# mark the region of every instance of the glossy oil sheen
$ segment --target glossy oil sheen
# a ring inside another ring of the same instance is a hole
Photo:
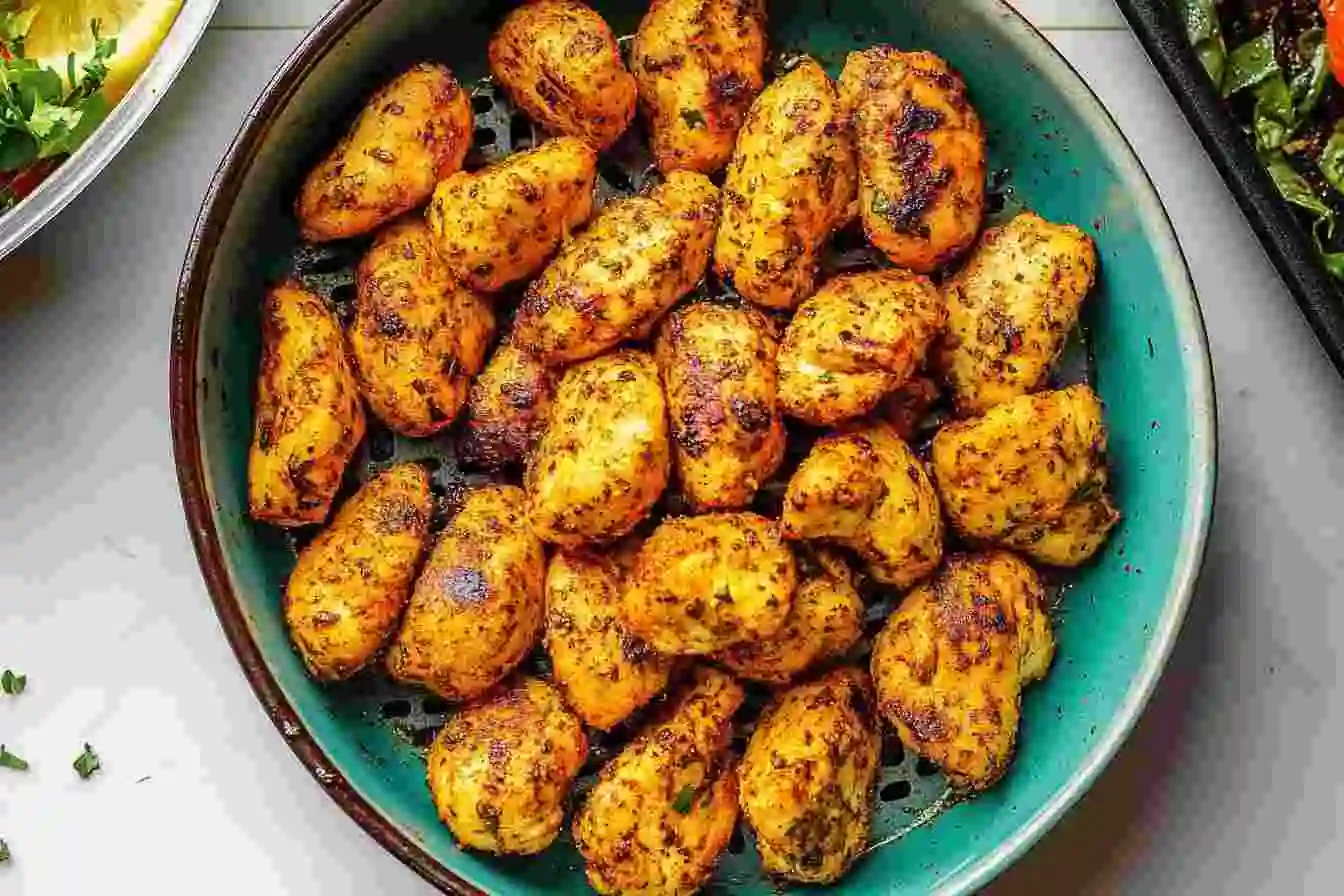
[[[1102,261],[1101,285],[1084,312],[1096,361],[1096,384],[1107,403],[1116,493],[1126,518],[1096,564],[1070,577],[1059,628],[1059,657],[1049,678],[1026,694],[1019,756],[1002,785],[869,854],[837,890],[855,893],[971,892],[1016,858],[1085,790],[1128,732],[1160,673],[1185,612],[1202,555],[1213,492],[1214,408],[1207,349],[1188,274],[1166,217],[1133,154],[1097,102],[1056,53],[1006,5],[990,0],[776,0],[772,4],[772,43],[777,50],[806,50],[837,74],[847,51],[881,41],[939,52],[962,72],[989,130],[992,169],[1008,171],[1012,204],[1085,226],[1097,239]],[[577,855],[566,845],[532,859],[491,860],[459,851],[437,819],[425,788],[421,756],[370,713],[357,685],[325,690],[308,679],[284,632],[279,597],[293,558],[280,540],[258,531],[246,518],[245,473],[262,296],[268,281],[282,274],[297,238],[288,205],[303,175],[378,82],[420,57],[441,58],[466,82],[483,74],[483,47],[499,11],[496,3],[387,1],[369,8],[320,60],[302,58],[293,65],[316,63],[269,126],[245,176],[214,197],[194,260],[209,271],[185,271],[178,334],[193,344],[175,346],[176,359],[196,359],[179,388],[193,390],[194,413],[174,420],[188,510],[201,483],[210,508],[193,532],[224,621],[244,619],[242,656],[252,650],[279,690],[277,714],[298,718],[297,739],[309,739],[378,817],[364,823],[432,879],[439,864],[475,888],[508,893],[585,892]],[[771,892],[770,884],[750,872],[749,856],[731,861],[718,882],[735,892]],[[633,30],[643,6],[597,2],[619,34]],[[248,669],[260,691],[264,672]]]

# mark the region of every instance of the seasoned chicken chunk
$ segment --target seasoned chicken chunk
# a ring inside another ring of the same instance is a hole
[[[852,117],[859,162],[859,205],[864,228],[871,242],[901,268],[928,274],[953,260],[975,240],[984,212],[986,169],[986,141],[983,125],[968,99],[964,82],[946,61],[929,52],[900,52],[886,44],[850,54],[838,83],[842,108]]]
[[[710,173],[724,167],[733,152],[735,138],[755,98],[764,87],[766,0],[653,0],[635,35],[631,53],[631,69],[637,83],[642,107],[649,124],[654,159],[662,172],[684,169]]]
[[[792,551],[781,541],[777,524],[750,512],[666,519],[645,542],[635,560],[621,604],[621,618],[627,627],[663,654],[707,654],[744,642],[774,635],[786,624],[798,575]]]
[[[608,147],[624,132],[636,113],[637,92],[635,81],[624,65],[617,40],[607,23],[590,6],[576,0],[530,0],[508,15],[491,39],[488,52],[491,73],[518,107],[550,133],[580,138],[599,151]]]
[[[1054,653],[1054,641],[1041,583],[1029,565],[1005,551],[952,558],[935,579],[909,594],[881,631],[874,645],[872,668],[879,709],[907,747],[941,767],[953,786],[965,790],[985,790],[1001,777],[1011,762],[1020,713],[1020,695],[1024,686],[1046,675]]]
[[[881,741],[873,711],[872,685],[866,672],[853,668],[840,668],[816,681],[798,685],[780,694],[762,715],[751,738],[739,770],[742,813],[755,833],[762,864],[767,873],[810,884],[830,884],[840,879],[869,843],[876,777],[880,767]]]
[[[593,358],[627,339],[645,339],[661,316],[700,282],[707,267],[718,219],[718,190],[705,176],[691,172],[675,172],[647,195],[622,199],[608,205],[583,232],[567,243],[538,279],[528,287],[516,318],[512,341],[551,366]]]
[[[879,582],[906,589],[936,570],[942,557],[944,531],[938,497],[921,462],[888,424],[878,423],[820,439],[788,483],[782,522],[785,539],[824,539],[852,549],[866,561],[868,572]]]
[[[855,586],[853,573],[843,555],[821,547],[815,551],[798,551],[798,583],[790,612],[782,628],[772,636],[738,644],[716,655],[715,659],[741,678],[773,684],[786,684],[816,665],[846,653],[861,637],[865,606]]]
[[[547,367],[534,357],[505,342],[499,346],[471,387],[465,424],[458,444],[458,457],[465,465],[493,471],[524,465],[542,432],[560,374]]]
[[[456,173],[438,184],[427,211],[427,219],[436,239],[436,246],[455,278],[466,286],[485,292],[497,292],[540,271],[562,242],[587,221],[592,213],[597,156],[591,148],[576,138],[559,137],[528,151],[515,153],[481,171]]]
[[[325,521],[347,466],[364,435],[366,423],[357,383],[349,363],[339,322],[322,298],[295,282],[286,282],[270,290],[264,303],[262,326],[262,355],[257,391],[254,433],[248,468],[249,510],[253,519],[279,526],[294,527]]]
[[[1094,498],[1076,500],[1068,504],[1059,518],[1051,523],[1016,526],[1001,539],[1001,543],[1016,550],[1041,564],[1063,567],[1077,567],[1091,559],[1101,548],[1122,516],[1109,495],[1104,493]]]
[[[429,787],[438,813],[461,846],[492,853],[533,855],[549,847],[561,829],[569,790],[587,756],[587,740],[579,720],[570,713],[554,688],[538,678],[522,677],[478,703],[471,704],[450,717],[432,745],[427,758]]]
[[[1062,351],[1067,337],[1077,321],[1081,305],[1095,282],[1098,261],[1092,238],[1074,226],[1053,224],[1032,213],[1024,211],[1003,227],[987,230],[964,267],[943,287],[949,314],[949,328],[932,360],[951,388],[958,411],[965,416],[979,415],[996,405],[1041,388]]]
[[[906,383],[922,366],[929,347],[947,320],[942,298],[928,278],[894,269],[841,275],[829,281],[800,307],[787,328],[779,355],[779,402],[786,414],[816,426],[826,426],[869,413],[889,394]]]
[[[530,521],[535,532],[545,541],[564,546],[616,539],[630,532],[649,513],[668,483],[671,459],[664,396],[653,359],[643,352],[624,350],[570,367],[560,382],[543,434],[527,466],[526,477]]]
[[[776,324],[754,308],[699,302],[672,313],[661,328],[654,349],[668,399],[677,468],[683,492],[696,511],[741,509],[751,504],[759,487],[779,469],[786,448],[783,420],[776,406],[776,359],[778,348]]]
[[[943,506],[953,527],[968,539],[1009,544],[1030,551],[1037,544],[1044,560],[1067,559],[1066,565],[1077,565],[1093,555],[1119,517],[1109,502],[1098,504],[1109,482],[1105,459],[1107,439],[1101,400],[1088,386],[1080,385],[1061,390],[1023,396],[992,408],[983,417],[951,424],[940,430],[933,440],[932,467]]]
[[[465,401],[471,378],[481,372],[496,320],[488,302],[455,282],[434,247],[432,235],[421,217],[402,219],[380,232],[357,270],[358,293],[354,321],[349,332],[350,347],[362,393],[374,413],[393,430],[411,437],[432,436],[452,423]]]
[[[815,291],[819,256],[835,230],[852,218],[857,176],[849,119],[841,110],[833,83],[816,61],[805,57],[793,70],[767,87],[755,101],[738,136],[724,185],[722,222],[715,245],[715,268],[745,298],[769,308],[791,310]]]
[[[628,571],[618,559],[587,551],[558,551],[550,561],[546,581],[547,616],[544,643],[552,662],[554,680],[564,693],[569,704],[587,725],[610,731],[666,688],[672,663],[625,629],[618,618],[623,575]]]
[[[340,508],[330,526],[301,551],[285,589],[284,615],[293,640],[310,673],[319,680],[332,681],[347,678],[370,662],[393,634],[410,595],[420,558],[426,545],[433,501],[428,472],[416,464],[403,464],[376,475]]]
[[[361,236],[426,203],[438,181],[460,170],[472,143],[473,115],[469,97],[446,66],[420,63],[382,87],[369,101],[348,133],[306,179],[295,207],[302,237],[315,243]]]
[[[422,685],[448,700],[465,701],[478,697],[507,676],[536,644],[543,625],[545,560],[542,544],[530,530],[525,516],[525,499],[521,490],[510,486],[490,486],[469,491],[463,506],[440,537],[417,582],[400,631],[388,655],[388,669],[395,680]]]
[[[738,785],[729,748],[732,717],[744,699],[743,691],[728,674],[701,667],[692,682],[677,694],[660,721],[650,725],[605,768],[572,823],[575,843],[585,860],[588,880],[598,893],[691,896],[710,878],[716,861],[729,842],[738,814]]]

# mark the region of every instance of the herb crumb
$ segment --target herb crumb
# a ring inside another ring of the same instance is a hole
[[[7,768],[16,771],[25,771],[30,767],[28,762],[15,754],[9,751],[5,745],[0,744],[0,767]]]
[[[101,769],[101,760],[90,744],[85,743],[83,751],[72,764],[74,769],[81,779],[87,780],[96,772]]]
[[[7,668],[0,676],[0,691],[7,695],[16,696],[22,693],[26,689],[27,676],[17,673]]]

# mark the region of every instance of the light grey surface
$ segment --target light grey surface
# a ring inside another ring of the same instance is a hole
[[[250,694],[214,619],[182,524],[169,443],[166,374],[171,304],[185,243],[213,167],[259,89],[324,0],[224,0],[220,22],[139,138],[53,226],[0,266],[0,414],[5,438],[0,466],[0,664],[30,673],[28,693],[0,701],[0,741],[34,762],[29,774],[0,773],[0,833],[15,857],[0,869],[0,892],[52,896],[84,892],[418,894],[428,889],[343,816],[293,758]],[[1209,324],[1220,398],[1221,470],[1217,515],[1205,576],[1171,668],[1136,735],[1090,796],[992,893],[1334,893],[1344,876],[1339,745],[1344,739],[1344,707],[1333,645],[1344,642],[1339,509],[1344,506],[1344,390],[1145,58],[1104,1],[1033,0],[1026,9],[1048,32],[1110,106],[1155,178],[1190,259]],[[81,783],[69,767],[86,739],[103,754],[105,772]]]

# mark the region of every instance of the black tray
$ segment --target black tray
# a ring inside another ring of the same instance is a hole
[[[1169,0],[1115,0],[1212,159],[1337,370],[1344,375],[1344,292],[1317,260],[1313,241],[1260,164],[1249,138],[1223,104],[1187,40],[1184,29]]]

